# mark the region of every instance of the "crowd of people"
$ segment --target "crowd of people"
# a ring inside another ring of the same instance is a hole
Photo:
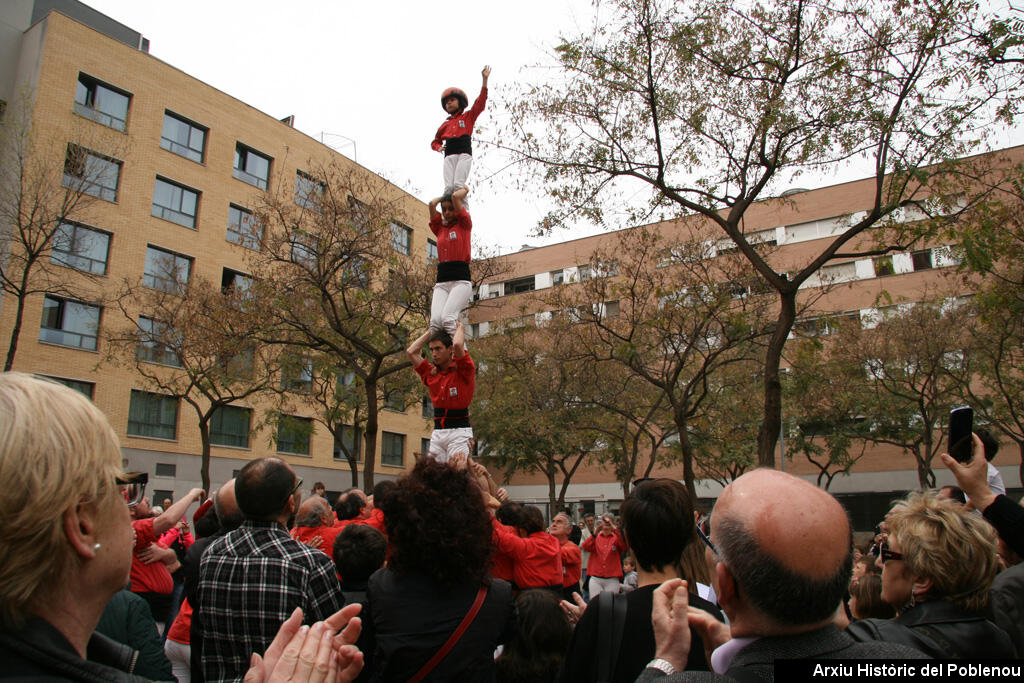
[[[1024,509],[990,487],[985,457],[961,463],[944,456],[963,496],[915,491],[895,503],[869,543],[857,547],[845,509],[830,494],[793,475],[759,468],[736,479],[720,494],[710,515],[701,515],[682,483],[667,478],[637,481],[617,512],[577,519],[566,509],[546,523],[541,509],[507,500],[496,506],[486,478],[467,462],[422,458],[406,476],[379,485],[370,495],[352,488],[330,505],[320,484],[303,500],[303,481],[279,458],[254,459],[208,497],[197,488],[155,513],[145,495],[145,476],[124,474],[117,439],[106,418],[91,402],[69,388],[25,374],[0,374],[0,476],[8,485],[0,504],[0,678],[96,681],[168,680],[497,681],[773,680],[776,659],[1016,658],[1024,653]],[[975,454],[985,450],[975,436]]]

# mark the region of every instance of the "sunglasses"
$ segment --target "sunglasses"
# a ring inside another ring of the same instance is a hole
[[[698,534],[702,540],[715,555],[719,554],[716,547],[709,538],[710,530],[710,516],[706,516],[697,521],[696,528]]]
[[[148,480],[148,473],[144,472],[135,472],[131,473],[126,473],[116,477],[116,481],[125,499],[126,503],[130,507],[134,507],[141,503],[145,496],[145,491]]]
[[[887,541],[883,541],[880,546],[879,551],[879,556],[883,564],[890,560],[903,560],[903,554],[891,551]]]

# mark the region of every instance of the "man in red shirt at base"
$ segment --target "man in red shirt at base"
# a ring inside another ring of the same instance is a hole
[[[407,353],[411,363],[428,389],[433,409],[434,429],[431,436],[429,451],[426,456],[445,462],[460,457],[468,461],[472,448],[473,433],[470,425],[468,409],[475,390],[475,366],[465,347],[464,326],[457,322],[455,334],[450,337],[446,331],[433,331],[429,329],[408,347]],[[420,351],[427,343],[432,362],[420,357]]]
[[[563,599],[574,602],[573,593],[580,592],[580,580],[582,572],[581,548],[568,539],[573,526],[571,521],[565,513],[559,513],[554,516],[547,532],[555,537],[561,545],[561,555],[563,571]]]

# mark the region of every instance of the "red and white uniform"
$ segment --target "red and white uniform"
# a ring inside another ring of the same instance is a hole
[[[513,556],[513,581],[518,589],[532,588],[563,587],[563,574],[560,543],[555,537],[545,531],[536,532],[524,538],[515,533],[510,533],[505,526],[494,520],[493,525],[493,541],[498,550]]]

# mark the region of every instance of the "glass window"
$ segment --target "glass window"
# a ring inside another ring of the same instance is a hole
[[[199,192],[157,177],[155,183],[151,213],[152,215],[189,228],[195,228]]]
[[[393,220],[390,224],[391,240],[391,246],[397,252],[404,255],[410,255],[411,229]]]
[[[295,189],[295,203],[305,208],[320,212],[320,204],[325,193],[325,185],[305,172],[299,170],[296,172]]]
[[[429,419],[433,417],[433,407],[429,395],[424,395],[421,400],[421,417]]]
[[[104,275],[106,271],[110,239],[110,234],[73,223],[62,223],[54,233],[51,251],[51,262],[94,274]]]
[[[421,449],[420,456],[425,457],[429,454],[430,444],[430,438],[421,438]]]
[[[175,439],[178,407],[178,400],[172,397],[133,389],[131,392],[127,430],[128,435],[167,439]]]
[[[211,416],[210,425],[210,438],[212,444],[248,448],[251,416],[251,409],[234,406],[223,406],[216,409]]]
[[[109,201],[116,201],[121,166],[120,162],[104,157],[84,148],[69,144],[67,148],[62,185],[73,190]]]
[[[354,456],[357,461],[362,462],[362,435],[353,425],[337,425],[337,435],[335,436],[334,451],[334,460],[347,460],[346,452]]]
[[[74,111],[79,114],[104,125],[120,131],[126,131],[126,122],[130,99],[130,95],[101,82],[85,74],[80,73],[76,89]]]
[[[165,110],[160,144],[162,148],[199,163],[204,162],[205,140],[208,129],[169,112]]]
[[[240,143],[236,143],[233,176],[247,183],[263,189],[267,189],[269,177],[270,158]]]
[[[283,364],[281,375],[281,388],[290,391],[307,393],[312,390],[313,371],[312,364],[312,360],[308,358],[294,360],[286,360]]]
[[[876,277],[891,275],[895,272],[891,255],[884,255],[886,256],[875,257],[873,261]]]
[[[69,379],[58,377],[39,374],[35,376],[45,379],[64,385],[82,394],[91,400],[93,397],[95,385],[93,382],[89,382]]]
[[[138,321],[139,337],[136,349],[136,358],[143,361],[178,367],[181,367],[181,363],[175,350],[177,333],[171,325],[141,315]]]
[[[913,271],[918,271],[932,269],[934,265],[933,257],[931,249],[925,249],[912,252]]]
[[[405,435],[383,431],[382,433],[381,450],[381,463],[385,465],[402,467],[403,463]]]
[[[95,351],[97,347],[98,330],[100,315],[100,307],[64,299],[46,294],[44,301],[39,339],[44,342]]]
[[[172,477],[176,477],[176,464],[172,463],[158,463],[155,464],[155,476]]]
[[[438,253],[438,249],[436,241],[429,239],[427,241],[427,257],[428,261],[437,261],[439,258]]]
[[[296,234],[291,237],[291,241],[290,258],[292,262],[307,268],[312,268],[316,265],[317,254],[314,238],[307,235],[300,235]]]
[[[259,251],[262,239],[262,228],[250,211],[232,204],[229,208],[229,217],[226,240],[255,251]]]
[[[146,258],[143,280],[143,285],[157,290],[174,293],[181,293],[185,288],[189,280],[192,262],[192,258],[147,245]]]
[[[222,272],[222,292],[227,295],[235,295],[242,298],[247,298],[254,281],[252,277],[245,274],[225,267]]]
[[[310,438],[313,428],[312,419],[286,415],[281,415],[278,420],[277,433],[277,452],[284,453],[306,455],[310,455]]]

